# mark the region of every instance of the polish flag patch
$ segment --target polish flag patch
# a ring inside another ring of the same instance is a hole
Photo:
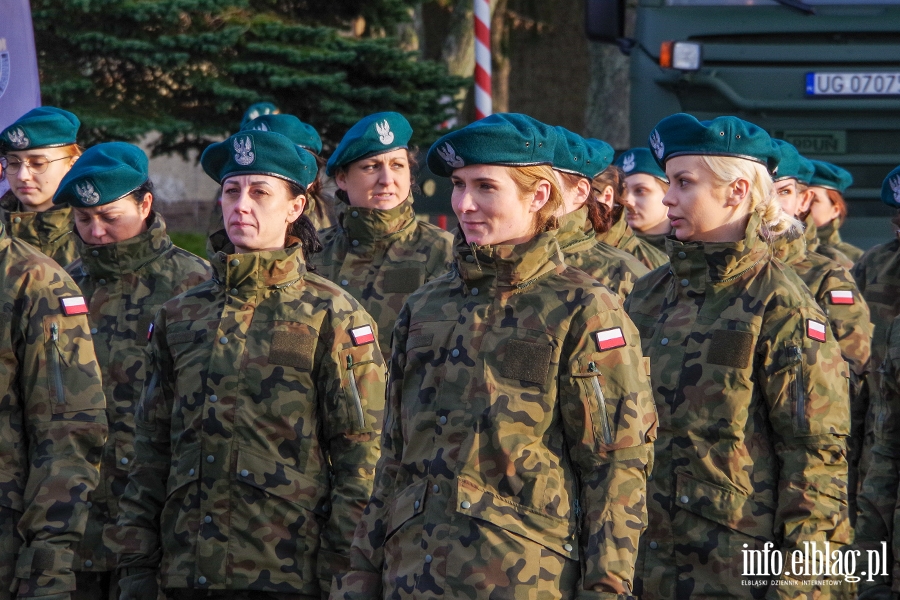
[[[154,323],[150,323],[148,330],[147,339],[149,341],[151,341],[154,329]]]
[[[594,335],[598,345],[599,350],[603,351],[623,347],[627,344],[621,329],[622,328],[616,327],[614,328],[608,329],[595,332]]]
[[[375,340],[374,332],[370,324],[349,330],[352,338],[354,346],[360,346],[366,344],[373,343]]]
[[[807,336],[815,341],[824,342],[826,341],[826,324],[810,319],[807,322]]]
[[[61,304],[64,315],[69,316],[85,314],[89,312],[88,307],[83,296],[78,296],[74,297],[61,298]]]
[[[853,305],[854,303],[853,293],[849,290],[835,290],[829,292],[831,304],[836,305]]]

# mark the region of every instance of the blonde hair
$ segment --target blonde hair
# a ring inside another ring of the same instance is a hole
[[[803,232],[803,226],[800,221],[784,212],[775,193],[773,179],[764,166],[754,161],[735,157],[700,155],[702,162],[712,173],[717,184],[723,186],[729,185],[742,177],[750,182],[749,198],[751,211],[758,214],[761,222],[758,232],[765,240],[770,242],[784,235],[796,236]]]
[[[550,197],[544,206],[536,213],[533,231],[534,236],[557,226],[555,214],[564,204],[558,181],[551,166],[547,165],[532,165],[517,167],[507,167],[510,176],[516,185],[523,200],[529,195],[535,192],[542,180],[550,184]]]

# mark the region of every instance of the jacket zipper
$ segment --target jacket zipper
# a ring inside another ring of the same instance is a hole
[[[365,419],[362,405],[358,390],[355,376],[352,369],[353,365],[353,358],[349,354],[347,357],[347,365],[349,380],[350,391],[354,402],[358,424],[360,429],[365,429]]]
[[[156,386],[158,385],[159,377],[158,370],[153,367],[153,371],[144,391],[142,398],[142,404],[144,399],[148,401],[152,401],[152,396],[155,391]],[[154,366],[155,358],[154,354],[150,352],[150,365]]]
[[[58,348],[59,336],[59,328],[57,323],[50,323],[51,338],[53,343],[53,347],[48,349],[48,353],[55,384],[57,400],[57,404],[65,404],[65,388],[63,382],[60,364],[59,347]]]
[[[794,388],[796,419],[796,424],[799,431],[808,431],[808,424],[806,414],[806,406],[805,386],[802,369],[802,357],[800,348],[795,346],[790,347],[791,359],[794,364]]]
[[[603,394],[599,379],[601,374],[598,370],[595,363],[590,362],[588,371],[596,374],[591,377],[591,382],[596,399],[598,403],[601,420],[601,429],[605,444],[611,445],[613,442],[604,394]]]

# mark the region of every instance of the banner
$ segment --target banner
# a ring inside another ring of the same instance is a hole
[[[9,125],[28,111],[40,105],[40,87],[32,21],[29,0],[0,0],[0,131]],[[8,189],[5,181],[0,181],[0,196]]]

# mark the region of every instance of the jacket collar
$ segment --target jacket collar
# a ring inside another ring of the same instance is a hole
[[[461,277],[470,289],[476,286],[483,290],[495,288],[500,295],[510,295],[525,291],[541,278],[553,272],[561,272],[567,269],[557,239],[557,232],[552,230],[538,235],[526,242],[516,245],[478,246],[467,244],[461,231],[457,234],[455,250],[457,269]]]
[[[7,218],[11,223],[10,229],[19,237],[33,245],[39,245],[40,241],[50,241],[67,234],[73,230],[72,221],[72,208],[67,204],[55,206],[43,212],[29,212],[24,210],[20,203],[10,190],[0,201],[0,205],[7,213]],[[19,219],[19,223],[15,223],[15,219]]]
[[[782,235],[773,242],[771,246],[771,250],[773,257],[787,265],[792,265],[804,259],[807,255],[807,242],[805,234],[799,234],[794,237],[787,235]]]
[[[88,245],[76,234],[76,242],[84,270],[93,277],[102,277],[113,278],[136,271],[159,257],[172,247],[172,242],[167,234],[164,219],[152,211],[149,217],[147,230],[132,238],[121,242],[101,245]]]
[[[596,243],[592,226],[588,220],[588,210],[586,206],[558,218],[559,226],[556,232],[558,243],[563,253],[573,254],[581,250],[583,246],[586,247]]]
[[[608,231],[604,233],[597,233],[596,238],[600,241],[616,248],[622,248],[628,241],[628,240],[635,237],[633,230],[629,227],[625,218],[625,211],[623,210],[618,220],[614,222]]]
[[[369,249],[379,241],[392,236],[404,230],[413,224],[415,216],[412,205],[412,195],[401,204],[391,210],[374,209],[351,206],[343,200],[336,202],[339,214],[338,219],[341,227],[346,233],[352,247],[358,251]]]
[[[807,252],[815,252],[820,244],[817,226],[816,226],[811,214],[804,219],[805,232],[804,236],[807,243]]]
[[[817,236],[820,244],[834,247],[842,243],[842,241],[839,230],[841,225],[840,216],[825,225],[817,229]]]
[[[214,273],[214,280],[228,290],[247,293],[260,289],[286,287],[300,280],[307,271],[300,241],[292,237],[288,237],[286,247],[282,250],[254,252],[238,254],[224,229],[211,235],[207,243],[207,250]]]

